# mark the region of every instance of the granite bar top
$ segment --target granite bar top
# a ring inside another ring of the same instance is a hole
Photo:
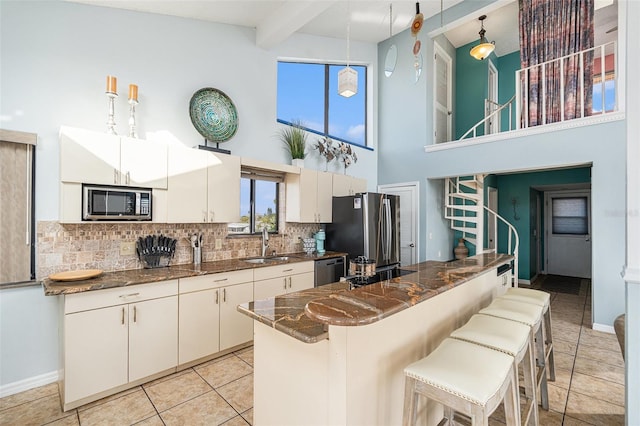
[[[178,265],[160,268],[141,269],[106,272],[94,278],[76,281],[56,281],[46,278],[41,281],[46,296],[69,294],[96,290],[143,284],[202,275],[273,266],[290,263],[319,260],[329,258],[344,256],[346,253],[326,251],[323,255],[312,254],[308,255],[303,252],[277,255],[290,257],[285,261],[272,261],[263,264],[249,263],[241,259],[233,259],[208,262],[204,262],[199,265],[190,264]]]
[[[369,324],[383,319],[455,287],[513,260],[513,256],[493,253],[484,253],[478,255],[450,262],[428,261],[401,268],[406,271],[414,271],[405,275],[351,290],[348,283],[336,283],[239,305],[238,310],[252,318],[306,343],[314,343],[328,338],[328,325],[349,326],[359,326]]]

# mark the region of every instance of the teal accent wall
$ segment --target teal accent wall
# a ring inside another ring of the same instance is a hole
[[[498,99],[500,104],[504,104],[510,100],[515,93],[515,72],[520,69],[520,51],[515,51],[515,52],[499,57],[496,64],[495,64],[498,71]],[[509,113],[506,109],[502,111],[501,120],[501,130],[505,131],[509,130]],[[512,129],[515,128],[515,110],[514,110],[511,117]]]
[[[484,100],[487,95],[488,60],[479,61],[470,56],[469,51],[477,43],[477,39],[474,42],[467,44],[456,49],[456,68],[455,75],[456,99],[454,112],[455,120],[455,139],[458,139],[473,126],[478,122],[484,118]],[[478,135],[484,135],[484,127],[480,126]],[[495,54],[491,53],[490,58],[495,61]]]
[[[536,242],[533,234],[536,224],[536,197],[543,194],[532,187],[574,183],[591,183],[591,167],[585,167],[560,170],[503,175],[497,175],[498,203],[498,213],[515,227],[519,237],[519,279],[529,280],[537,274],[535,252]],[[507,252],[508,237],[506,225],[499,226],[498,248],[500,252]],[[536,231],[541,238],[541,242],[544,246],[542,229]]]

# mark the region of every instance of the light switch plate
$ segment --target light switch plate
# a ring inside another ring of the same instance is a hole
[[[121,242],[120,245],[120,256],[127,256],[134,255],[135,253],[135,242]]]

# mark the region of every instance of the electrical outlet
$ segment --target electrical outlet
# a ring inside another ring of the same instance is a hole
[[[135,242],[121,242],[120,245],[120,256],[127,256],[134,255],[135,253]]]
[[[441,251],[440,252],[439,250],[437,255],[439,260],[441,257]]]
[[[219,239],[215,239],[215,249],[218,250],[222,249],[222,240],[218,238]]]

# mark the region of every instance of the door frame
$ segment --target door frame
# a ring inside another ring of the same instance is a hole
[[[432,71],[434,76],[433,81],[433,116],[434,130],[433,137],[434,145],[436,142],[436,135],[435,133],[437,126],[435,125],[437,112],[436,103],[437,78],[435,78],[437,65],[436,56],[440,55],[447,65],[448,69],[447,78],[447,136],[443,142],[447,142],[453,140],[452,111],[453,111],[452,86],[453,82],[452,78],[453,64],[451,56],[434,40],[434,50],[433,67]]]
[[[414,255],[415,263],[418,263],[420,255],[419,246],[420,241],[419,238],[420,234],[419,227],[420,223],[419,218],[419,210],[420,202],[419,197],[420,193],[419,188],[419,181],[413,181],[409,182],[405,182],[392,184],[377,185],[377,191],[383,193],[387,193],[388,190],[411,190],[414,204],[412,210],[412,218],[414,233],[412,240],[415,246],[414,249]]]

